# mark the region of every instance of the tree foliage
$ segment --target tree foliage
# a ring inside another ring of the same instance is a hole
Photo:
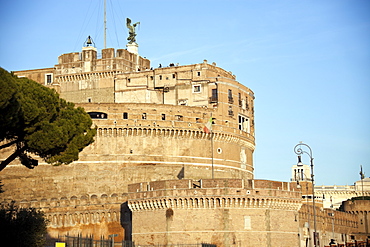
[[[35,154],[42,158],[48,163],[56,165],[64,164],[68,164],[78,159],[78,153],[92,142],[97,130],[91,128],[92,121],[89,115],[85,112],[83,108],[75,108],[73,103],[67,102],[63,99],[53,90],[43,86],[36,82],[25,78],[17,78],[5,70],[0,68],[0,109],[0,142],[2,142],[0,149],[14,145],[16,147],[14,152],[5,160],[0,163],[0,171],[6,167],[13,160],[18,157],[22,164],[29,168],[34,168],[38,164],[36,160],[31,157],[30,154]]]
[[[21,208],[17,207],[13,202],[8,205],[0,205],[0,238],[2,243],[6,243],[10,246],[22,247],[24,246],[37,247],[41,247],[45,246],[45,235],[47,231],[47,221],[42,211],[31,208]]]

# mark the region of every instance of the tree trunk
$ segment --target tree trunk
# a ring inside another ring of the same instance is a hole
[[[19,140],[14,140],[10,142],[2,145],[0,146],[0,150],[4,148],[10,147],[11,146],[17,143],[18,141]]]
[[[24,152],[26,148],[24,147],[17,149],[16,151],[5,160],[0,163],[0,171],[1,171],[10,163],[15,159],[23,152]]]

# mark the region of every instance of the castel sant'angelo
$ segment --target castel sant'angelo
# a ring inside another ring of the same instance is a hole
[[[40,208],[49,220],[48,233],[52,238],[63,234],[105,236],[117,234],[116,240],[132,240],[139,245],[167,245],[177,243],[210,243],[220,246],[307,246],[313,238],[313,206],[302,195],[310,196],[311,181],[285,182],[254,179],[253,153],[255,148],[254,95],[252,90],[238,82],[235,75],[205,60],[199,63],[188,65],[171,64],[167,66],[152,67],[149,60],[139,56],[134,27],[126,49],[105,48],[99,55],[89,36],[81,51],[60,55],[55,67],[13,72],[20,77],[27,77],[57,91],[61,97],[82,107],[89,113],[97,130],[96,141],[81,152],[79,160],[69,165],[52,166],[42,162],[34,169],[30,170],[15,161],[0,173],[5,192],[1,194],[1,201],[13,200],[21,206]],[[325,209],[318,200],[315,212],[318,236],[322,247],[334,237],[339,244],[355,238],[361,238],[361,227],[356,214]],[[2,161],[12,150],[7,150],[0,153]]]

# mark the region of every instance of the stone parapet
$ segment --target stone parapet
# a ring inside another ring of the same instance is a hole
[[[129,206],[132,211],[149,210],[172,208],[215,208],[219,207],[224,208],[269,208],[289,210],[298,210],[300,206],[300,191],[292,191],[282,188],[267,188],[261,186],[257,188],[253,186],[253,180],[227,179],[205,179],[198,181],[191,180],[175,181],[163,181],[149,182],[129,185]],[[279,182],[284,188],[289,183]]]
[[[133,214],[132,235],[135,242],[141,244],[160,244],[189,243],[195,240],[216,244],[221,247],[226,246],[258,246],[268,246],[272,243],[282,247],[284,242],[288,246],[293,246],[297,243],[296,234],[298,228],[297,219],[297,212],[301,205],[301,192],[288,183],[262,180],[234,179],[206,179],[198,180],[184,179],[182,180],[172,180],[138,183],[129,185],[128,194],[128,205]],[[273,223],[275,218],[280,218],[280,224]],[[145,220],[150,215],[151,221]]]

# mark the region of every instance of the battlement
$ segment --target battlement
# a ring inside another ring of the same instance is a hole
[[[129,206],[132,211],[172,208],[208,208],[219,207],[248,208],[253,207],[270,208],[290,210],[298,210],[300,206],[300,198],[301,194],[298,188],[290,187],[289,183],[263,180],[225,179],[204,179],[197,181],[189,179],[179,180],[159,181],[131,184],[128,189],[128,196]]]
[[[264,190],[279,191],[292,192],[297,193],[301,193],[300,189],[296,187],[296,183],[266,180],[237,179],[219,179],[202,179],[197,181],[192,179],[174,180],[157,181],[138,183],[128,185],[128,193],[142,192],[146,192],[162,190],[187,189],[191,189],[195,188],[200,189],[234,189],[238,192],[241,192],[236,189],[258,190],[255,192],[259,193],[258,189]]]
[[[145,70],[150,68],[150,61],[136,54],[132,53],[125,49],[118,49],[110,48],[102,49],[100,57],[98,54],[96,48],[92,47],[83,47],[82,52],[74,52],[60,55],[58,58],[58,63],[55,67],[55,76],[70,74],[77,74],[85,72],[98,71],[106,71],[119,70],[127,72]]]

